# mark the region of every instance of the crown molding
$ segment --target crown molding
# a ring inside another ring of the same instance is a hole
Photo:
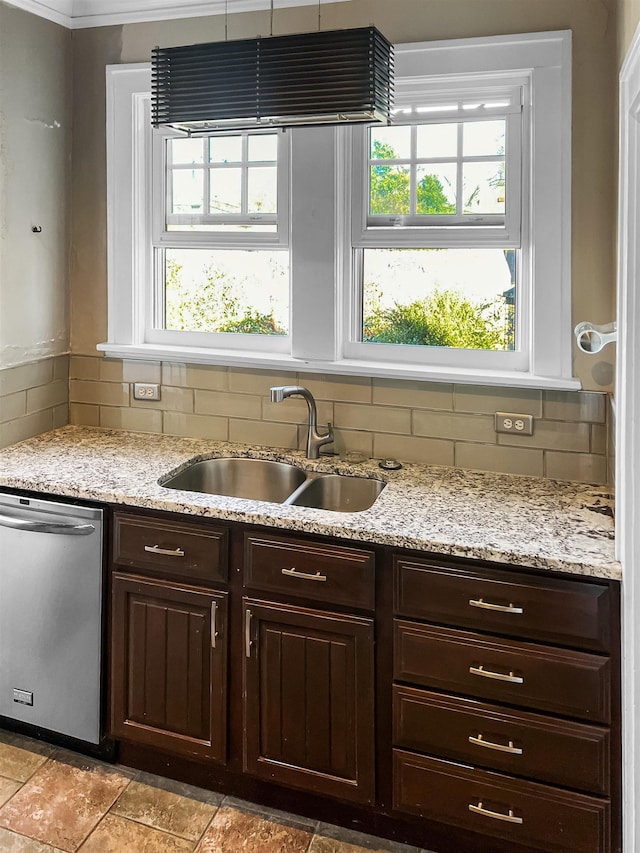
[[[226,10],[230,14],[260,10],[269,10],[271,0],[3,0],[7,3],[71,29],[94,27],[224,14]],[[318,0],[275,0],[274,9],[280,9],[318,4]],[[333,2],[350,2],[350,0],[329,0]]]

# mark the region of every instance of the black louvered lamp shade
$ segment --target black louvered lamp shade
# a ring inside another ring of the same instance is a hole
[[[375,27],[331,31],[154,49],[152,55],[152,122],[154,126],[169,126],[191,132],[203,132],[219,129],[243,129],[257,127],[365,122],[389,122],[393,98],[393,47]]]

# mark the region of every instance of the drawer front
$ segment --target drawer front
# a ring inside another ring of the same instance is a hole
[[[396,810],[426,817],[494,837],[536,848],[547,853],[610,853],[610,805],[607,801],[489,772],[394,750],[394,806]]]
[[[245,585],[254,589],[324,602],[331,605],[342,604],[370,610],[374,607],[375,597],[374,552],[275,536],[246,533],[245,538]]]
[[[397,615],[467,628],[605,652],[610,650],[611,597],[609,586],[581,581],[537,577],[513,571],[496,571],[437,566],[426,562],[395,557],[395,607]]]
[[[184,522],[176,522],[116,512],[114,519],[114,561],[120,565],[146,569],[156,574],[174,575],[200,581],[218,581],[227,579],[228,569],[228,531],[223,528],[210,527]]]
[[[610,663],[607,657],[588,653],[547,647],[488,637],[478,634],[396,620],[394,624],[394,676],[396,680],[507,703],[603,723],[610,722]]]
[[[610,770],[610,742],[608,729],[504,708],[472,700],[438,694],[401,686],[394,686],[394,705],[393,716],[394,746],[440,756],[461,762],[599,794],[608,794]]]

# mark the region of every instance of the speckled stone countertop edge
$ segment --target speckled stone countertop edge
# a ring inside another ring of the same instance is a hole
[[[621,568],[614,555],[610,496],[604,487],[407,463],[400,472],[382,472],[374,459],[352,465],[339,457],[308,461],[301,452],[211,441],[80,427],[66,427],[0,450],[0,487],[113,504],[251,524],[430,553],[620,581]],[[157,483],[195,459],[208,457],[241,455],[292,462],[303,469],[374,477],[388,483],[372,508],[360,513],[342,513],[166,489]]]

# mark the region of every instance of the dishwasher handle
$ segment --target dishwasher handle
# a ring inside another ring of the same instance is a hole
[[[0,514],[0,526],[30,532],[58,534],[59,535],[90,535],[96,530],[95,526],[91,524],[81,524],[77,525],[45,521],[32,521],[24,518]]]

